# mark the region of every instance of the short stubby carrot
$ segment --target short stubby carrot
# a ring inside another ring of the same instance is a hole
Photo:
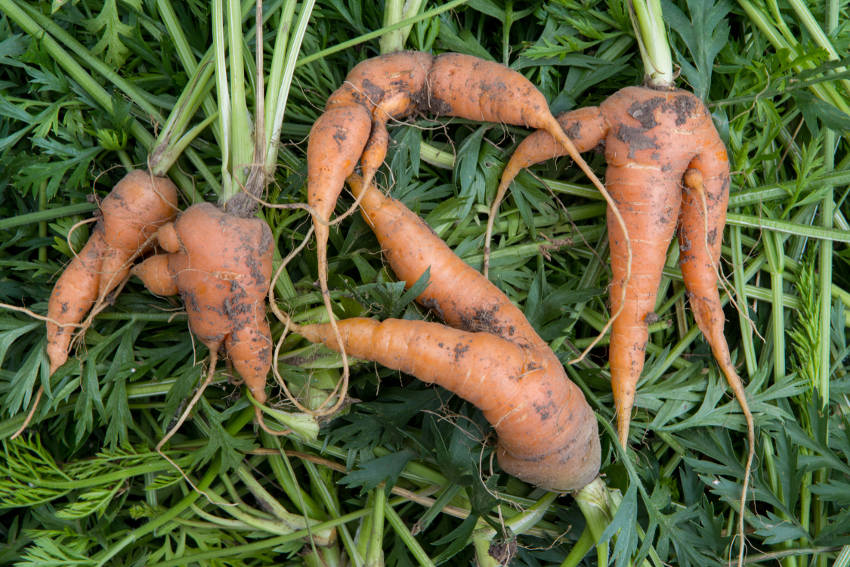
[[[101,217],[96,224],[88,242],[65,269],[53,289],[48,303],[47,322],[47,349],[51,374],[66,362],[71,340],[80,323],[98,300],[102,300],[127,277],[133,259],[146,250],[150,238],[162,224],[174,218],[177,212],[177,188],[168,178],[155,176],[148,171],[134,170],[125,175],[103,200],[100,207]]]
[[[153,293],[165,295],[179,292],[186,308],[190,329],[214,356],[224,347],[234,368],[245,382],[255,399],[262,403],[266,400],[265,383],[271,364],[272,343],[265,302],[272,273],[273,239],[268,225],[259,218],[245,218],[228,214],[209,203],[190,206],[172,223],[165,224],[157,234],[160,245],[169,253],[151,256],[132,270]]]
[[[703,102],[689,91],[628,86],[608,98],[598,107],[583,108],[560,116],[558,121],[583,150],[603,144],[607,163],[606,184],[626,223],[630,243],[625,240],[619,224],[612,222],[610,207],[608,221],[613,279],[610,295],[612,313],[617,314],[612,326],[609,357],[620,441],[626,445],[637,383],[644,365],[648,320],[652,315],[669,242],[678,229],[682,275],[694,315],[746,417],[751,451],[754,442],[753,423],[741,380],[733,366],[723,331],[724,316],[717,287],[718,263],[729,195],[730,175],[727,153]],[[520,144],[505,169],[490,216],[494,216],[499,202],[515,175],[523,167],[565,154],[545,131],[537,131]],[[626,282],[628,246],[633,254],[630,276]]]
[[[582,488],[596,476],[601,462],[597,421],[581,390],[569,380],[558,358],[509,299],[482,275],[459,259],[425,222],[399,202],[385,196],[372,186],[367,187],[354,175],[348,182],[361,204],[361,212],[377,236],[386,257],[395,274],[410,287],[429,268],[430,282],[417,301],[435,312],[452,327],[432,322],[397,320],[376,321],[362,318],[349,319],[338,322],[343,345],[352,356],[377,362],[447,388],[480,408],[499,436],[497,455],[503,469],[514,476],[547,489],[564,491]],[[299,327],[296,331],[309,340],[340,350],[329,323]]]

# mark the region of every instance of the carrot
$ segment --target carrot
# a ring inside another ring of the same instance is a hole
[[[167,295],[179,292],[186,308],[190,329],[210,351],[213,359],[223,345],[235,369],[245,382],[255,399],[262,403],[266,400],[265,382],[271,363],[271,333],[265,314],[265,298],[271,277],[273,250],[273,239],[268,225],[259,218],[245,218],[225,213],[208,202],[188,207],[176,220],[163,226],[157,234],[158,241],[171,253],[152,256],[131,270],[154,294]]]
[[[49,298],[47,317],[47,352],[50,362],[50,374],[54,373],[66,361],[74,330],[97,301],[101,301],[127,277],[132,259],[144,251],[149,239],[162,224],[173,218],[177,211],[177,189],[168,178],[155,176],[147,171],[135,170],[125,175],[101,203],[100,211],[101,215],[86,246],[70,263],[58,280]]]
[[[359,317],[338,322],[342,344],[353,356],[377,362],[447,388],[480,408],[499,436],[497,454],[502,469],[526,481],[548,489],[563,491],[581,488],[597,475],[600,462],[600,446],[595,418],[580,389],[569,380],[558,359],[519,310],[487,279],[460,260],[422,220],[399,202],[384,196],[372,186],[367,187],[354,175],[348,181],[361,204],[361,212],[374,231],[394,273],[410,287],[430,267],[430,284],[416,300],[433,310],[452,327],[437,323],[391,319],[380,322]],[[314,324],[295,329],[307,339],[340,351],[340,343],[329,324]]]
[[[618,224],[608,218],[612,268],[611,309],[617,315],[612,327],[609,358],[620,442],[626,446],[636,386],[641,374],[648,337],[647,318],[652,315],[668,246],[677,227],[680,246],[680,266],[694,316],[745,416],[749,446],[741,504],[746,495],[754,451],[754,424],[742,381],[732,362],[723,332],[724,316],[717,287],[718,265],[729,194],[730,175],[727,153],[704,104],[693,94],[682,90],[629,87],[616,92],[597,108],[585,108],[562,115],[558,121],[583,149],[604,144],[607,163],[606,186],[622,212],[630,238],[636,243],[630,278],[625,278],[627,260],[624,253],[627,243]],[[494,218],[500,199],[520,168],[563,154],[546,131],[537,131],[519,145],[505,169],[491,213]]]
[[[558,117],[562,127],[572,134],[582,148],[590,148],[604,143],[607,163],[606,182],[609,191],[620,207],[632,240],[641,244],[635,248],[631,278],[625,283],[624,238],[618,226],[609,219],[609,238],[613,276],[611,293],[612,311],[620,310],[623,285],[626,297],[620,314],[613,323],[609,354],[619,433],[622,444],[626,444],[636,385],[642,370],[647,339],[647,316],[652,314],[667,248],[678,225],[683,277],[698,324],[705,334],[727,379],[744,408],[747,402],[737,387],[740,381],[731,364],[725,339],[722,334],[723,318],[717,291],[716,267],[728,199],[729,169],[726,152],[703,103],[688,91],[629,87],[616,92],[597,108],[584,108]],[[545,131],[537,131],[519,145],[505,169],[497,195],[498,201],[520,168],[564,154]],[[698,188],[682,187],[687,180]],[[490,212],[495,213],[499,204],[495,202]]]
[[[436,56],[421,52],[399,52],[380,56],[361,62],[351,70],[342,86],[329,97],[325,111],[311,129],[308,145],[308,202],[311,207],[317,242],[318,277],[326,308],[331,313],[327,282],[327,245],[330,217],[345,180],[354,170],[359,160],[364,183],[367,187],[386,156],[388,136],[386,124],[389,119],[400,119],[418,111],[440,116],[456,116],[472,120],[505,123],[547,130],[573,158],[604,194],[605,189],[584,161],[549,111],[545,98],[523,75],[500,64],[457,53],[448,53]]]

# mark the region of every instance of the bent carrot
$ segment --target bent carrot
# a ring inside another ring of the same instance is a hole
[[[101,218],[96,224],[91,238],[83,249],[71,262],[57,281],[49,299],[47,317],[47,353],[50,360],[50,374],[54,372],[68,359],[68,351],[74,330],[98,300],[103,300],[128,274],[132,258],[144,251],[149,239],[161,225],[174,217],[177,211],[177,188],[168,178],[155,176],[148,171],[134,170],[125,175],[101,203]]]
[[[363,317],[338,322],[343,347],[355,356],[377,362],[447,388],[480,408],[499,436],[497,454],[501,468],[523,480],[554,491],[579,489],[596,477],[601,459],[596,420],[580,389],[568,379],[558,359],[515,306],[491,282],[460,260],[424,222],[399,202],[384,196],[372,186],[367,187],[354,175],[348,181],[360,204],[361,212],[374,231],[394,273],[410,287],[430,267],[430,284],[416,300],[438,314],[453,327],[423,321],[389,320],[380,323]],[[340,344],[328,323],[303,326],[295,330],[307,339],[340,351]]]
[[[380,56],[361,62],[352,69],[342,86],[329,97],[325,111],[311,129],[308,145],[308,202],[311,207],[317,242],[318,278],[326,309],[332,315],[327,283],[327,245],[330,217],[343,186],[343,180],[353,172],[359,160],[365,186],[369,184],[386,156],[388,135],[386,127],[387,120],[403,118],[417,111],[430,113],[437,116],[455,116],[473,120],[513,124],[548,131],[605,195],[605,190],[551,114],[544,97],[523,75],[500,64],[457,53],[447,53],[435,57],[424,52],[399,52]]]
[[[740,379],[734,371],[723,334],[723,318],[717,288],[717,266],[730,182],[728,156],[704,104],[693,94],[683,90],[628,87],[617,92],[596,108],[585,108],[562,115],[558,120],[567,132],[582,133],[582,146],[589,148],[604,143],[607,163],[606,183],[627,222],[629,236],[636,244],[631,279],[624,285],[624,239],[617,225],[608,220],[613,278],[611,294],[612,311],[616,311],[625,285],[626,301],[622,312],[613,323],[609,355],[620,439],[626,445],[636,385],[642,370],[647,339],[647,316],[652,314],[667,248],[678,226],[683,277],[695,317],[745,414],[749,412]],[[500,197],[522,167],[564,154],[545,131],[537,131],[518,146],[503,174],[499,192]],[[497,201],[491,210],[494,214],[498,207]]]

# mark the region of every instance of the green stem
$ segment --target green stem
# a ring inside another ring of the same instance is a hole
[[[266,178],[271,179],[278,161],[278,152],[281,132],[290,89],[301,48],[308,26],[315,1],[309,0],[302,4],[296,28],[291,40],[287,43],[285,39],[287,35],[285,31],[290,25],[295,2],[291,2],[292,6],[287,5],[287,10],[282,17],[279,33],[284,35],[283,41],[278,37],[273,55],[271,71],[266,98],[266,137],[265,172]],[[283,60],[281,69],[281,59],[285,50],[285,56]]]
[[[347,41],[338,44],[302,58],[298,62],[297,66],[302,66],[324,58],[330,55],[382,36],[388,32],[432,18],[442,13],[453,9],[468,2],[470,0],[453,0],[437,7],[413,17],[402,20],[390,26],[381,28],[372,32],[367,33]]]
[[[44,180],[39,188],[38,197],[38,212],[42,213],[47,210],[47,199],[46,194],[47,180]],[[48,234],[47,220],[40,220],[38,223],[38,236],[41,238],[46,238]],[[47,247],[43,245],[38,248],[38,262],[47,263]]]
[[[672,57],[665,29],[660,0],[627,0],[633,27],[643,61],[645,74],[645,82],[648,86],[660,88],[670,88],[673,84],[673,72]]]
[[[290,462],[280,443],[280,439],[262,431],[261,436],[264,446],[275,448],[279,451],[278,455],[269,456],[268,461],[276,480],[291,501],[297,506],[301,513],[319,519],[324,519],[326,515],[310,495],[300,487]]]
[[[389,0],[385,3],[384,12],[383,29],[388,29],[392,26],[397,23],[413,17],[418,12],[422,5],[422,0]],[[380,53],[383,54],[401,51],[404,49],[404,45],[412,28],[412,24],[410,24],[388,31],[380,37],[379,43]]]
[[[589,527],[585,526],[585,528],[580,536],[571,549],[570,552],[561,564],[560,567],[578,567],[578,566],[582,560],[593,547],[595,543],[595,539]]]
[[[817,384],[821,400],[821,407],[826,409],[829,398],[830,375],[831,321],[832,299],[831,289],[832,285],[833,257],[834,248],[831,240],[824,240],[819,243],[819,321],[818,352],[812,354],[818,358],[818,369]],[[833,229],[834,205],[834,189],[833,185],[828,185],[821,204],[820,224],[824,229],[829,230]],[[833,170],[836,145],[836,137],[834,131],[827,129],[824,134],[824,168],[828,171]]]
[[[232,187],[234,182],[230,174],[231,122],[232,109],[231,109],[226,66],[226,47],[224,31],[224,11],[222,0],[214,0],[212,8],[212,19],[213,41],[217,98],[219,109],[218,116],[220,149],[221,153],[221,180],[222,186],[219,195],[219,201],[225,204],[234,193]]]
[[[177,558],[153,564],[147,567],[178,567],[193,564],[206,564],[207,561],[226,557],[241,556],[248,556],[252,553],[263,550],[272,549],[309,536],[309,530],[301,530],[290,534],[265,539],[247,544],[229,546],[215,550],[183,555]],[[358,519],[371,512],[367,509],[362,509],[322,523],[315,526],[316,530],[329,529],[342,526],[347,523]],[[397,505],[401,502],[398,500],[391,503],[391,505]]]
[[[744,289],[747,282],[744,276],[744,256],[741,238],[741,228],[733,225],[730,229],[730,244],[732,252],[733,282],[732,281],[738,303],[738,318],[741,331],[741,337],[748,377],[754,377],[757,370],[757,360],[753,335],[753,330],[749,320],[748,311],[748,298]]]
[[[25,226],[37,223],[47,222],[54,219],[93,212],[97,207],[94,203],[84,202],[53,208],[44,209],[38,211],[4,219],[0,219],[0,230],[5,230],[21,226]]]
[[[219,200],[221,204],[228,202],[233,196],[242,192],[253,158],[253,143],[251,126],[248,120],[249,113],[246,99],[244,66],[243,61],[243,42],[241,8],[239,0],[228,0],[226,13],[227,21],[227,47],[229,78],[230,114],[225,119],[230,121],[229,129],[230,133],[228,149],[231,157],[228,172],[231,182],[229,186],[224,187]]]
[[[772,327],[773,337],[770,343],[773,347],[774,365],[774,381],[778,384],[783,382],[785,375],[785,350],[784,346],[785,334],[784,293],[783,295],[784,281],[782,276],[784,269],[784,256],[781,252],[782,248],[781,240],[773,233],[767,233],[764,240],[765,250],[770,268],[770,273],[772,297]]]
[[[383,544],[384,524],[386,501],[386,487],[382,484],[373,490],[373,501],[371,521],[371,526],[368,536],[368,544],[365,556],[365,561],[366,567],[377,567],[383,565]]]
[[[396,534],[406,546],[419,564],[423,567],[436,567],[433,562],[412,534],[398,514],[388,502],[385,506],[385,515]]]
[[[585,519],[588,529],[592,535],[594,543],[597,547],[597,559],[599,565],[608,565],[608,542],[599,543],[602,535],[613,516],[615,510],[612,509],[607,487],[601,477],[597,478],[578,492],[575,497],[577,503]]]

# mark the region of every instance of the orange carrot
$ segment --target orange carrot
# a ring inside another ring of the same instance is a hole
[[[190,206],[172,223],[164,225],[157,234],[158,238],[171,253],[152,256],[133,268],[133,272],[152,292],[165,295],[179,291],[188,315],[190,329],[209,349],[214,357],[223,344],[234,367],[259,403],[266,401],[265,382],[271,363],[272,344],[269,325],[265,316],[265,299],[271,277],[273,250],[272,236],[267,224],[259,218],[244,218],[228,214],[209,203]]]
[[[361,204],[361,212],[374,231],[395,274],[410,287],[430,267],[429,286],[416,300],[441,316],[452,328],[436,323],[390,319],[383,322],[357,318],[338,322],[344,348],[355,356],[377,362],[447,388],[479,407],[499,434],[497,457],[504,470],[526,481],[553,490],[578,490],[596,476],[601,458],[596,420],[580,389],[568,379],[558,359],[517,308],[491,282],[460,260],[426,224],[399,202],[384,196],[372,186],[367,188],[355,175],[348,182]],[[339,350],[339,344],[329,324],[301,326],[297,331],[307,339]]]
[[[48,302],[47,347],[51,374],[67,360],[71,338],[84,317],[98,300],[102,300],[126,278],[133,258],[142,252],[148,240],[161,225],[174,217],[177,211],[177,189],[169,179],[155,176],[146,171],[136,170],[125,175],[101,203],[101,218],[96,224],[91,238],[83,249],[71,262],[57,281]]]
[[[369,185],[386,154],[388,135],[385,123],[390,119],[400,119],[418,111],[440,116],[456,116],[472,120],[506,123],[547,130],[574,159],[604,194],[605,190],[549,111],[545,98],[524,76],[500,64],[461,54],[449,53],[436,56],[420,52],[400,52],[368,59],[353,68],[342,86],[329,97],[325,112],[311,129],[308,145],[308,202],[312,209],[317,241],[318,274],[326,308],[331,313],[327,284],[327,254],[328,224],[345,178],[353,172],[359,160],[365,185]]]
[[[730,178],[727,153],[704,104],[690,92],[680,90],[627,87],[608,98],[597,108],[584,108],[559,117],[562,127],[579,141],[582,149],[604,144],[607,163],[606,183],[625,220],[634,251],[631,277],[625,282],[625,242],[619,226],[611,221],[609,208],[609,238],[613,276],[611,294],[612,312],[623,309],[613,323],[609,355],[620,440],[626,445],[636,386],[642,370],[647,339],[647,317],[652,314],[668,245],[678,226],[680,246],[680,266],[695,317],[746,417],[751,453],[754,440],[752,419],[741,380],[733,366],[723,331],[724,318],[717,288],[717,265],[726,211]],[[490,216],[495,216],[499,200],[520,168],[563,154],[546,131],[535,132],[519,145],[506,168]]]

